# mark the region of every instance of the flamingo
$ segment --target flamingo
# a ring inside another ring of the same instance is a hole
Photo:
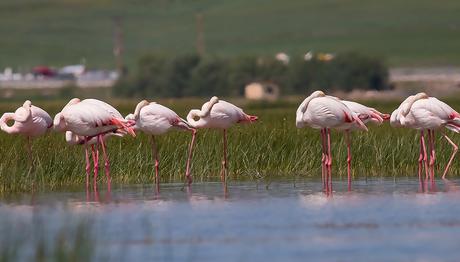
[[[457,133],[460,133],[460,114],[447,104],[434,97],[430,97],[424,93],[420,93],[410,97],[403,102],[400,107],[396,110],[394,119],[399,119],[399,124],[403,126],[410,127],[421,131],[421,143],[423,154],[423,160],[425,161],[426,177],[428,179],[428,173],[430,173],[432,181],[434,180],[434,168],[435,160],[434,135],[436,130],[439,130],[443,136],[453,148],[453,151],[445,168],[442,177],[444,180],[458,150],[458,146],[449,138],[443,130],[443,128],[446,128]],[[423,131],[428,131],[428,141],[430,149],[430,161],[428,165],[429,169],[427,171],[427,155],[423,135]]]
[[[218,99],[218,97],[214,96],[207,102],[203,104],[201,110],[196,109],[192,109],[187,116],[187,122],[194,128],[204,128],[221,129],[223,132],[223,156],[221,174],[221,178],[225,183],[228,169],[227,152],[227,129],[237,123],[251,123],[258,120],[258,117],[244,113],[242,109],[228,102]],[[195,137],[195,132],[192,137]]]
[[[374,123],[378,125],[382,124],[384,120],[389,120],[390,116],[391,115],[382,113],[374,108],[368,107],[359,103],[352,101],[341,100],[341,102],[347,106],[353,113],[356,116],[365,124],[370,122]],[[350,190],[351,188],[351,157],[349,136],[348,132],[357,129],[359,129],[357,125],[355,125],[350,127],[350,129],[345,130],[346,139],[347,145],[347,162],[348,184]]]
[[[51,118],[47,112],[40,108],[36,106],[32,105],[31,101],[28,100],[24,102],[23,106],[18,108],[14,113],[4,113],[0,119],[0,128],[4,131],[9,134],[20,134],[26,136],[27,140],[27,147],[29,158],[30,163],[32,163],[32,152],[31,139],[42,135],[46,133],[48,129],[53,126],[53,122]],[[11,126],[8,125],[8,121],[14,120],[14,124]]]
[[[63,108],[61,112],[56,115],[54,119],[54,126],[57,131],[70,131],[74,134],[85,138],[85,146],[87,149],[88,141],[89,140],[97,136],[97,142],[101,144],[102,149],[105,162],[105,174],[110,182],[110,165],[103,136],[104,135],[111,132],[122,133],[129,133],[133,136],[135,136],[134,130],[130,127],[133,123],[124,119],[118,111],[110,105],[102,101],[94,99],[87,99],[82,101],[78,98],[74,98]]]
[[[180,117],[172,110],[155,102],[150,103],[145,100],[138,103],[133,114],[127,115],[125,119],[128,120],[135,121],[134,129],[140,130],[149,135],[151,135],[152,153],[155,164],[155,178],[158,185],[159,179],[159,160],[157,147],[155,141],[155,136],[164,134],[169,131],[175,129],[188,131],[192,132],[192,140],[190,144],[187,162],[186,165],[186,178],[190,181],[190,165],[192,150],[194,143],[196,130],[190,126],[188,122]]]
[[[326,187],[326,191],[332,190],[331,171],[332,159],[330,143],[330,132],[331,128],[345,131],[345,136],[347,143],[347,150],[348,156],[347,160],[348,172],[348,180],[349,188],[350,190],[351,176],[350,172],[351,164],[350,142],[347,130],[356,129],[367,131],[367,128],[364,124],[353,111],[349,109],[346,105],[337,98],[330,96],[326,96],[324,92],[320,91],[315,91],[301,103],[296,112],[296,124],[297,128],[302,128],[307,125],[315,129],[321,129],[322,149],[322,177]]]

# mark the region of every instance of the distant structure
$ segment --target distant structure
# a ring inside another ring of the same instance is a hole
[[[305,61],[309,61],[313,59],[314,55],[313,51],[310,50],[310,51],[305,54],[303,58],[304,58]]]
[[[326,62],[333,60],[335,57],[335,55],[330,53],[318,53],[317,56],[316,56],[319,61],[323,61]]]
[[[275,59],[283,63],[284,65],[288,65],[290,61],[290,57],[286,53],[282,52],[275,54]]]
[[[0,71],[0,88],[19,89],[27,89],[54,88],[58,89],[68,86],[74,86],[82,88],[89,88],[110,87],[115,84],[119,77],[119,73],[115,71],[100,69],[95,69],[91,70],[86,68],[85,65],[79,64],[74,65],[68,65],[61,68],[55,68],[44,65],[37,66],[32,69],[32,71],[24,74],[15,72],[10,68],[5,68],[3,72]]]
[[[197,33],[196,44],[197,53],[201,56],[204,56],[205,54],[205,49],[204,30],[204,19],[203,14],[199,13],[197,14],[196,15],[196,29]]]
[[[279,88],[276,84],[268,82],[255,82],[248,84],[245,88],[245,96],[247,99],[254,100],[260,100],[273,101],[278,99],[280,94],[280,92]]]

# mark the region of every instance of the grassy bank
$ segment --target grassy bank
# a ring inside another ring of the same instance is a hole
[[[387,57],[390,65],[459,65],[460,25],[458,14],[460,3],[454,0],[440,2],[427,0],[387,1],[361,1],[357,0],[309,1],[252,0],[218,1],[207,0],[193,1],[154,1],[140,0],[136,1],[42,0],[6,0],[0,2],[0,32],[5,36],[0,43],[1,56],[0,67],[13,66],[25,68],[39,64],[60,65],[79,62],[85,57],[89,66],[114,67],[112,52],[113,29],[112,18],[119,15],[123,20],[125,56],[127,64],[132,66],[142,54],[155,52],[174,54],[195,51],[196,35],[195,14],[204,13],[204,36],[207,52],[211,54],[227,55],[244,54],[272,54],[282,51],[299,55],[312,50],[320,52],[339,52],[352,50]]]
[[[259,116],[260,121],[251,125],[237,126],[229,130],[230,180],[259,179],[271,179],[279,177],[310,176],[320,177],[320,141],[319,131],[307,128],[300,130],[295,128],[295,112],[297,103],[280,102],[275,104],[246,104],[245,112]],[[0,152],[0,192],[6,192],[36,189],[50,189],[66,185],[83,185],[85,180],[83,147],[79,146],[68,146],[65,142],[63,134],[53,132],[37,139],[33,143],[34,170],[28,169],[24,138],[6,134],[2,132],[0,136],[0,144],[3,148]],[[381,126],[371,126],[368,133],[354,133],[352,137],[353,171],[354,176],[362,178],[372,176],[414,176],[416,172],[418,153],[418,139],[414,130],[394,129],[386,123]],[[152,183],[154,174],[154,169],[148,137],[140,133],[136,138],[129,137],[109,139],[108,145],[112,166],[113,183]],[[222,140],[221,132],[200,130],[193,159],[193,175],[195,181],[219,180]],[[182,181],[185,170],[186,151],[191,138],[190,134],[177,131],[157,138],[161,160],[161,182]],[[337,179],[346,177],[346,147],[342,136],[334,131],[332,141],[334,159],[333,166],[333,176]],[[192,108],[197,108],[204,100],[190,99],[188,100],[167,100],[161,101],[164,105],[169,106],[183,116]],[[446,163],[452,149],[442,138],[436,139],[438,152],[437,158],[439,174]],[[65,101],[36,103],[53,115],[60,110]],[[114,104],[124,115],[135,107],[136,101],[114,101]],[[370,104],[385,112],[390,112],[397,104],[372,102]],[[17,104],[3,102],[0,106],[0,113],[16,109]],[[450,176],[459,174],[459,161],[454,161]],[[455,108],[460,108],[460,101],[449,103]],[[459,136],[452,134],[453,141],[460,142]],[[105,179],[101,168],[101,180]]]

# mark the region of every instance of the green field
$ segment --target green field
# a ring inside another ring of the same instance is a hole
[[[314,177],[321,178],[321,152],[319,131],[307,128],[300,130],[295,128],[295,111],[298,103],[280,102],[275,104],[250,104],[244,105],[246,112],[260,116],[260,121],[254,124],[234,127],[229,132],[230,181],[243,180],[259,180],[268,181],[279,178],[297,178]],[[8,135],[2,132],[0,138],[1,149],[0,154],[0,192],[39,190],[58,188],[62,186],[83,186],[85,179],[83,147],[79,146],[67,146],[63,134],[54,132],[33,141],[34,170],[30,171],[27,164],[28,160],[24,146],[26,141],[21,137]],[[418,138],[415,130],[393,129],[386,123],[381,126],[371,126],[368,133],[353,133],[352,139],[353,165],[353,175],[357,178],[389,176],[416,177],[418,153]],[[112,163],[112,182],[116,184],[143,183],[152,183],[154,176],[154,164],[151,158],[150,144],[147,136],[140,134],[136,137],[112,138],[109,142],[109,153]],[[222,132],[199,130],[196,148],[193,159],[192,173],[195,181],[219,181],[220,162],[222,155]],[[189,133],[177,131],[158,137],[161,166],[161,182],[176,182],[183,181],[187,148],[191,137]],[[346,179],[346,147],[341,134],[334,132],[332,138],[333,158],[333,179]],[[199,106],[203,100],[165,100],[160,102],[174,109],[183,116],[192,108]],[[451,151],[451,146],[438,136],[437,143],[438,177],[443,170]],[[62,107],[65,101],[35,103],[54,115]],[[135,106],[136,101],[114,101],[114,105],[125,115]],[[369,103],[385,112],[389,112],[395,107],[396,103],[381,104]],[[460,175],[460,162],[456,159],[449,176]],[[15,110],[18,105],[0,103],[0,112]],[[456,143],[460,142],[459,135],[448,132]],[[460,101],[449,101],[454,108],[460,108]],[[101,162],[100,180],[105,181]]]
[[[297,56],[311,50],[322,52],[338,52],[352,50],[384,57],[391,66],[409,66],[460,65],[460,2],[453,0],[438,1],[420,0],[396,1],[322,0],[304,1],[300,0],[284,1],[241,0],[227,1],[202,0],[196,1],[169,0],[104,1],[76,0],[0,0],[0,68],[7,66],[24,69],[38,64],[59,65],[78,63],[85,58],[89,67],[113,67],[112,46],[112,16],[121,16],[124,22],[125,60],[129,66],[133,66],[141,55],[154,52],[173,54],[191,52],[195,50],[196,29],[195,24],[195,13],[204,13],[206,51],[210,54],[225,55],[254,54],[271,54],[282,51]]]

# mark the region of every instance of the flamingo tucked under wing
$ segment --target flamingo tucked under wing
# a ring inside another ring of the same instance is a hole
[[[431,174],[431,179],[434,179],[435,150],[434,145],[434,134],[436,130],[439,130],[444,138],[453,146],[453,152],[443,173],[442,178],[445,178],[455,156],[458,150],[458,146],[450,139],[442,129],[444,127],[458,133],[460,132],[460,114],[447,104],[434,97],[430,97],[424,93],[420,93],[409,97],[401,104],[399,108],[394,111],[392,115],[392,121],[394,126],[401,126],[413,128],[421,131],[421,151],[419,161],[419,175],[420,177],[421,161],[425,161],[426,178]],[[424,138],[424,131],[428,131],[428,143],[430,147],[430,155],[429,170],[427,167],[427,156]]]
[[[203,104],[201,110],[195,109],[191,110],[187,116],[187,120],[190,125],[195,128],[210,128],[223,130],[223,155],[221,175],[222,180],[225,181],[228,169],[227,154],[227,129],[233,125],[239,123],[251,123],[259,119],[257,118],[259,117],[245,114],[242,109],[228,102],[221,100],[214,96],[207,102]]]
[[[356,129],[367,131],[367,129],[363,122],[358,117],[358,116],[336,97],[326,96],[324,92],[320,91],[315,91],[301,103],[296,112],[296,124],[297,128],[302,128],[307,125],[316,129],[321,129],[321,135],[323,152],[322,163],[322,178],[327,191],[332,190],[331,173],[332,157],[330,143],[330,129],[344,130],[347,142],[348,156],[347,162],[348,170],[348,183],[350,189],[351,180],[351,176],[350,172],[351,162],[350,144],[347,130]]]
[[[39,136],[45,134],[49,128],[53,127],[53,122],[51,118],[47,112],[40,108],[32,105],[31,101],[28,100],[24,102],[23,106],[18,108],[14,113],[4,113],[0,120],[0,128],[4,131],[9,134],[19,134],[23,135],[27,137],[27,146],[29,159],[32,164],[32,149],[30,141],[31,138]],[[11,120],[15,121],[13,125],[9,126],[7,122]]]
[[[152,153],[155,163],[155,172],[156,182],[159,183],[159,160],[157,147],[155,141],[155,135],[161,135],[173,129],[183,130],[192,132],[192,140],[189,149],[189,153],[186,166],[186,177],[191,183],[190,170],[190,165],[192,149],[195,139],[195,129],[190,126],[188,122],[178,116],[175,112],[168,108],[155,102],[148,103],[145,99],[137,104],[133,114],[129,114],[126,118],[128,120],[135,121],[134,129],[143,131],[145,133],[151,135]]]
[[[105,172],[108,179],[110,182],[110,166],[103,137],[105,134],[113,132],[122,133],[129,133],[134,136],[135,136],[134,130],[131,128],[132,122],[125,120],[117,110],[105,102],[93,99],[88,99],[81,101],[78,98],[74,98],[63,108],[61,112],[56,115],[54,119],[54,125],[56,130],[61,131],[70,131],[74,134],[85,138],[85,149],[87,150],[87,141],[95,137],[96,137],[102,148],[105,162]]]

